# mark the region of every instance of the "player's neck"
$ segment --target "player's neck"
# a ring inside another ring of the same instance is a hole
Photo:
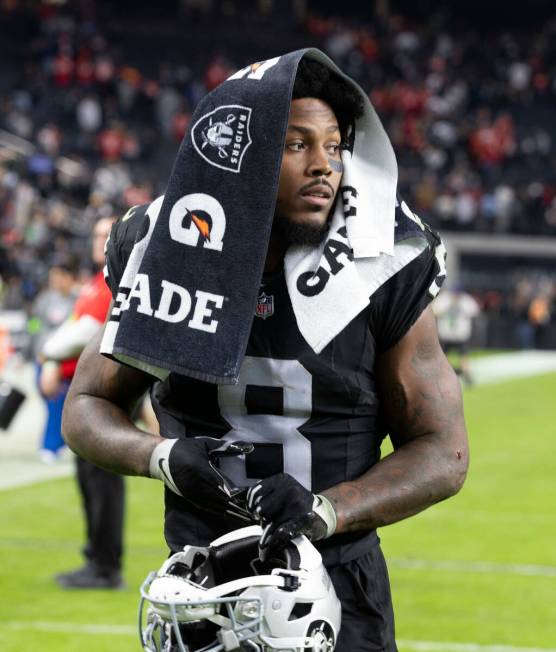
[[[270,273],[274,271],[282,264],[287,247],[286,242],[279,236],[273,233],[270,238],[264,269],[264,273]]]

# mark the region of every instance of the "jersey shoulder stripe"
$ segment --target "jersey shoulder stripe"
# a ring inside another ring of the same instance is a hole
[[[429,254],[422,257],[424,261],[433,259],[433,266],[436,272],[428,290],[430,297],[435,297],[438,293],[446,277],[446,260],[447,252],[439,234],[435,231],[425,222],[421,220],[417,214],[413,213],[406,203],[399,196],[397,199],[395,229],[395,242],[398,243],[413,238],[424,238],[427,242],[427,247]]]

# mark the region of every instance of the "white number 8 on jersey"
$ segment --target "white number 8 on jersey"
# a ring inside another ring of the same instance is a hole
[[[218,387],[218,399],[222,416],[233,429],[222,438],[229,441],[240,440],[268,444],[278,444],[282,445],[284,465],[283,471],[293,476],[307,489],[311,491],[311,443],[298,430],[311,417],[312,399],[312,375],[296,360],[279,360],[246,356],[242,364],[238,385],[223,385]],[[281,388],[283,407],[282,414],[248,414],[246,402],[247,386]],[[258,479],[247,478],[244,457],[223,458],[220,463],[220,468],[232,481],[236,486],[248,486],[256,483]]]

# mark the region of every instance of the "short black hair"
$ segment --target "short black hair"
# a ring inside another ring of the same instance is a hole
[[[313,59],[303,58],[299,63],[291,100],[312,97],[323,100],[331,107],[338,121],[343,140],[347,138],[349,126],[353,124],[355,120],[363,115],[364,107],[363,100],[355,87],[323,64]]]
[[[56,252],[52,257],[50,261],[50,268],[57,268],[62,270],[67,273],[71,274],[73,276],[77,276],[80,269],[80,261],[78,257],[69,253],[63,252]]]

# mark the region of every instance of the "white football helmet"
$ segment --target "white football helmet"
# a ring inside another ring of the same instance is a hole
[[[278,558],[263,563],[259,560],[258,545],[262,532],[261,526],[255,525],[231,532],[215,540],[207,547],[188,546],[166,560],[158,572],[151,573],[141,587],[139,626],[143,649],[148,652],[229,652],[236,651],[269,652],[275,650],[286,652],[333,652],[341,624],[341,607],[330,578],[322,563],[321,555],[306,537],[300,536],[293,540]]]

